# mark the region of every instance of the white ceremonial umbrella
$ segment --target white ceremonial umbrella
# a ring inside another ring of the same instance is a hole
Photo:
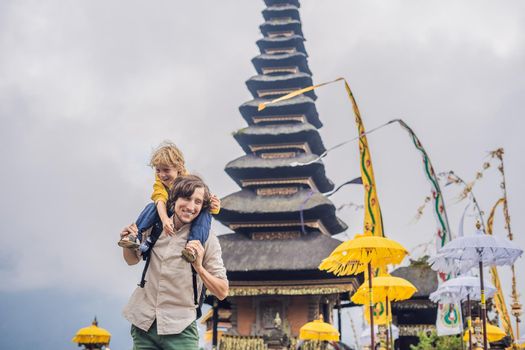
[[[364,329],[363,330],[360,336],[360,341],[363,345],[364,344],[370,343],[371,339],[370,338],[371,331],[370,330],[370,326],[369,326]],[[391,325],[392,329],[392,335],[394,340],[399,338],[399,328],[394,325]],[[377,325],[375,326],[374,327],[374,333],[379,336],[379,330]]]
[[[523,254],[523,250],[519,248],[512,242],[506,239],[489,235],[485,235],[480,229],[473,236],[463,236],[452,240],[440,249],[437,254],[432,260],[432,269],[448,273],[463,273],[478,265],[480,273],[479,279],[480,285],[480,290],[484,340],[484,349],[487,350],[487,341],[486,308],[483,275],[483,266],[506,265],[511,265]]]
[[[479,278],[472,276],[460,276],[448,280],[440,285],[436,291],[430,294],[429,299],[436,303],[457,303],[467,300],[467,321],[469,333],[469,349],[472,349],[471,330],[471,309],[470,300],[481,300],[481,292]],[[486,297],[490,298],[495,294],[496,289],[490,282],[484,281],[485,291]]]
[[[455,303],[468,300],[466,299],[475,300],[481,300],[480,282],[478,277],[470,276],[460,276],[448,280],[440,285],[436,291],[430,294],[429,299],[436,303]],[[484,281],[485,295],[488,299],[496,293],[496,289],[489,281]]]
[[[433,269],[446,273],[456,273],[463,274],[481,263],[486,266],[493,266],[512,265],[518,257],[522,256],[523,250],[512,242],[504,238],[484,234],[482,231],[478,230],[476,234],[469,236],[463,236],[452,240],[440,249],[436,255],[430,261]]]

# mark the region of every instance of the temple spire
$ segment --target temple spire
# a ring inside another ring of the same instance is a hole
[[[339,299],[344,298],[359,284],[355,278],[339,278],[318,269],[319,263],[341,243],[331,236],[346,231],[347,225],[337,218],[335,205],[323,193],[334,190],[334,185],[326,175],[323,162],[314,160],[326,150],[318,130],[322,125],[315,104],[317,97],[313,91],[270,105],[262,111],[258,111],[259,104],[313,84],[312,73],[309,67],[297,0],[265,0],[267,7],[263,11],[264,22],[260,26],[262,37],[256,42],[260,52],[252,59],[255,74],[245,82],[252,99],[242,104],[238,109],[248,125],[232,135],[246,154],[227,163],[225,170],[241,189],[221,199],[221,211],[215,218],[234,232],[219,236],[230,285],[229,297],[219,304],[218,334],[222,334],[221,348],[233,349],[240,344],[237,336],[246,336],[246,344],[267,343],[276,334],[273,322],[277,314],[282,321],[281,331],[294,342],[299,334],[300,326],[324,313],[327,323],[331,321],[332,310]],[[261,337],[257,339],[247,337],[253,335]]]

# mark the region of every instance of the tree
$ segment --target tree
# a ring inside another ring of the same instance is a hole
[[[423,332],[418,333],[419,342],[416,346],[412,345],[410,346],[411,350],[461,350],[461,338],[458,336],[442,336],[438,337],[435,331],[429,332]]]

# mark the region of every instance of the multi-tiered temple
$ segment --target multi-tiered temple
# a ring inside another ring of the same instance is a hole
[[[239,109],[248,126],[234,133],[234,137],[246,154],[228,163],[225,170],[240,187],[240,191],[230,194],[221,200],[222,210],[216,218],[234,232],[219,237],[230,282],[230,296],[219,307],[229,309],[227,319],[219,319],[222,330],[229,334],[241,336],[264,336],[276,331],[275,322],[277,314],[282,321],[280,329],[291,338],[297,337],[301,326],[323,314],[325,321],[332,322],[332,311],[342,295],[354,290],[358,283],[352,278],[336,278],[317,269],[321,261],[341,242],[331,237],[346,230],[347,225],[337,218],[334,204],[322,194],[334,189],[334,184],[326,177],[324,165],[320,160],[313,162],[325,149],[318,130],[322,125],[315,105],[316,95],[312,91],[288,100],[273,104],[259,112],[257,108],[259,104],[312,84],[312,78],[307,59],[299,14],[299,0],[265,0],[267,7],[263,12],[265,21],[260,27],[263,38],[256,41],[261,53],[252,60],[257,74],[247,80],[246,84],[253,99],[241,105]]]

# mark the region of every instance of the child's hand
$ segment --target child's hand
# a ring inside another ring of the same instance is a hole
[[[120,234],[120,238],[122,239],[126,237],[131,234],[132,236],[136,237],[138,233],[138,229],[135,223],[132,224],[123,228]]]
[[[194,268],[197,272],[202,268],[203,259],[204,255],[204,249],[200,241],[196,240],[192,240],[187,243],[185,248],[191,250],[195,256],[196,258],[194,262],[192,264]]]
[[[163,228],[167,235],[171,236],[174,235],[174,224],[172,220],[168,218],[169,219],[162,220],[163,226]]]
[[[220,210],[221,206],[220,204],[221,204],[220,200],[216,195],[212,194],[210,200],[210,212],[213,214],[218,214]]]

